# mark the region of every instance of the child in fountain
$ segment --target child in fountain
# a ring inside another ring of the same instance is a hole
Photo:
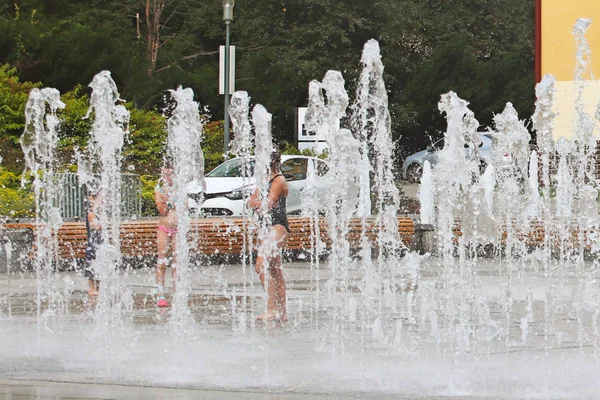
[[[88,295],[97,297],[99,288],[100,282],[95,271],[96,252],[98,247],[102,242],[102,227],[98,218],[98,208],[101,202],[100,194],[92,192],[88,197],[88,210],[86,218],[86,225],[87,239],[84,274],[88,279],[89,286]]]
[[[176,287],[176,248],[177,218],[176,214],[173,190],[173,170],[171,164],[165,164],[161,172],[161,177],[155,189],[155,201],[160,217],[158,224],[157,235],[157,249],[158,255],[156,275],[156,279],[158,287],[158,296],[157,307],[166,307],[169,305],[164,294],[166,267],[171,261],[173,285],[173,291]]]
[[[266,321],[276,321],[283,322],[287,321],[286,306],[286,287],[281,264],[281,249],[289,233],[289,226],[287,218],[286,201],[289,191],[287,183],[280,169],[281,157],[280,152],[271,152],[268,190],[266,199],[266,215],[261,215],[263,206],[263,200],[257,188],[248,200],[248,206],[253,209],[266,221],[269,229],[267,234],[259,244],[259,249],[256,261],[256,269],[262,285],[267,291],[267,312],[259,316],[257,320]],[[265,269],[269,272],[268,282],[265,282]]]

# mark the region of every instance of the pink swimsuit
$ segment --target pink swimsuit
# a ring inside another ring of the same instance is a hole
[[[166,233],[170,237],[174,236],[177,232],[177,228],[164,226],[165,225],[159,225],[157,229],[159,230],[157,231],[162,231]]]

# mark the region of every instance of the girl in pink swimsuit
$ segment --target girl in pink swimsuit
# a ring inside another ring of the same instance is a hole
[[[158,288],[158,296],[157,307],[166,307],[169,305],[165,297],[164,292],[166,269],[167,265],[171,264],[172,269],[173,289],[175,292],[176,284],[176,245],[177,219],[172,187],[173,171],[171,166],[167,165],[162,168],[161,177],[155,189],[155,201],[160,217],[158,224],[157,235],[157,249],[158,255],[156,277]]]

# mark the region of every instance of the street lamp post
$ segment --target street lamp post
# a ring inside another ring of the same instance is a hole
[[[230,122],[229,109],[229,90],[230,60],[230,43],[229,34],[230,24],[233,18],[233,9],[235,0],[222,0],[223,10],[223,16],[226,26],[226,36],[224,68],[224,133],[224,154],[227,154],[229,145]]]

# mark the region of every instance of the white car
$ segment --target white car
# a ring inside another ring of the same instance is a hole
[[[234,158],[223,163],[207,174],[205,178],[206,184],[206,189],[202,206],[202,213],[207,216],[241,216],[243,211],[245,194],[251,193],[254,189],[254,158],[250,159],[247,173],[251,178],[244,178],[242,172],[242,158]],[[327,163],[320,159],[313,157],[290,155],[282,155],[281,170],[288,183],[289,193],[287,200],[287,214],[301,214],[301,191],[305,187],[309,160],[313,160],[317,176],[324,176],[329,169]]]

